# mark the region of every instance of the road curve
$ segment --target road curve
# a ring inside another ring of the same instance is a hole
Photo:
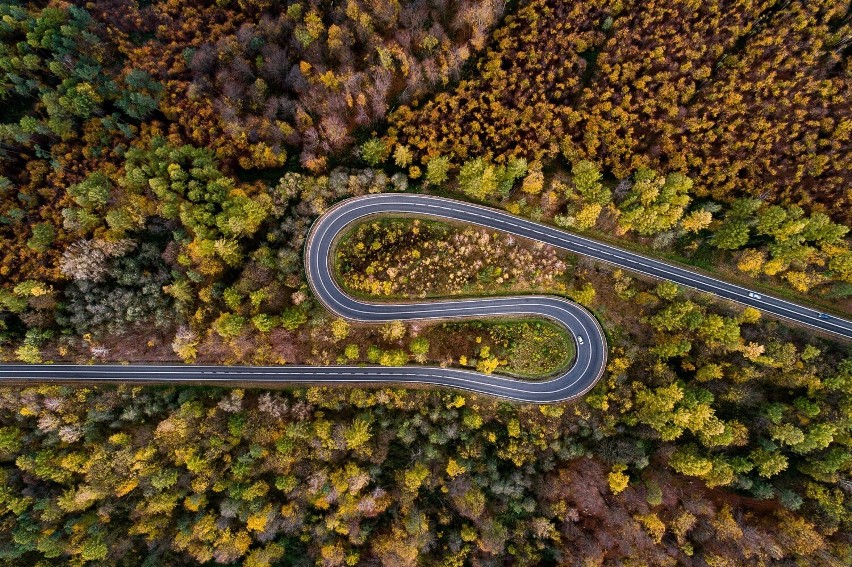
[[[666,280],[745,305],[754,307],[763,312],[848,339],[852,339],[852,321],[824,314],[817,310],[768,295],[675,265],[638,254],[485,206],[435,196],[385,193],[349,199],[338,204],[319,219],[312,230],[312,237],[320,228],[331,227],[338,231],[344,226],[369,215],[394,214],[407,214],[453,220],[503,231],[614,265],[638,273]],[[319,266],[309,266],[309,274],[316,275]],[[309,242],[309,252],[318,245]]]
[[[593,316],[577,304],[552,296],[530,296],[451,300],[411,303],[370,303],[350,297],[337,285],[333,272],[333,253],[336,239],[344,229],[360,219],[374,215],[407,214],[464,222],[510,233],[615,265],[628,270],[670,281],[757,308],[764,312],[846,338],[852,338],[852,321],[828,316],[813,309],[770,296],[677,266],[630,252],[484,206],[432,196],[407,194],[376,194],[350,199],[335,205],[314,223],[306,243],[305,258],[308,280],[317,298],[333,313],[351,320],[377,322],[397,319],[410,320],[486,317],[502,315],[547,317],[568,328],[577,343],[577,355],[571,367],[551,380],[536,382],[522,381],[465,370],[433,367],[281,366],[272,367],[115,365],[0,365],[0,380],[19,383],[40,382],[200,383],[209,384],[238,382],[259,385],[278,383],[344,384],[415,383],[463,389],[524,402],[549,403],[575,398],[590,390],[602,374],[606,363],[607,347],[603,331]]]
[[[11,383],[83,382],[88,383],[191,383],[200,384],[235,383],[257,385],[292,383],[330,384],[422,384],[467,390],[523,402],[548,403],[576,398],[591,389],[603,373],[607,357],[607,345],[603,331],[594,316],[578,304],[554,296],[525,296],[451,300],[410,303],[374,303],[358,300],[344,293],[335,280],[333,267],[336,238],[352,223],[363,217],[379,214],[418,214],[464,221],[471,204],[406,194],[383,194],[350,199],[334,206],[314,223],[306,240],[305,261],[308,281],[317,299],[330,311],[349,320],[375,323],[394,320],[414,320],[476,318],[499,316],[538,316],[547,318],[567,328],[575,339],[576,355],[570,367],[551,379],[540,381],[524,381],[462,369],[414,366],[396,367],[361,366],[305,366],[291,365],[264,367],[238,366],[163,365],[0,365],[0,381]],[[473,216],[475,224],[491,226],[487,221]],[[448,214],[442,214],[436,205],[446,208]],[[502,228],[496,219],[493,228]],[[453,212],[453,205],[463,209]]]

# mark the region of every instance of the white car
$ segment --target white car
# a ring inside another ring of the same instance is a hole
[[[759,300],[762,299],[762,296],[758,294],[753,292],[749,292],[748,296],[751,298]]]
[[[577,336],[577,340],[578,344],[583,345],[584,343],[584,338],[581,336]]]

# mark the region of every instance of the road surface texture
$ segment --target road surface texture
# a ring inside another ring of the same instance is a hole
[[[368,216],[403,214],[463,222],[506,232],[609,263],[631,271],[667,280],[757,308],[764,312],[846,338],[852,338],[852,322],[691,271],[487,207],[433,196],[406,194],[376,194],[350,199],[337,204],[315,222],[306,242],[305,257],[308,280],[318,300],[333,313],[351,320],[377,323],[392,320],[483,318],[495,316],[539,316],[548,318],[566,327],[575,336],[576,356],[571,367],[552,379],[538,382],[523,381],[459,369],[430,367],[284,366],[262,367],[177,365],[171,366],[143,365],[0,365],[0,380],[17,383],[40,382],[199,383],[243,383],[257,385],[289,383],[342,384],[415,383],[462,389],[519,401],[542,403],[563,401],[581,396],[593,387],[602,374],[606,365],[607,347],[602,329],[590,312],[572,302],[551,296],[527,296],[397,303],[374,303],[358,300],[344,293],[336,283],[333,271],[335,240],[353,223]]]

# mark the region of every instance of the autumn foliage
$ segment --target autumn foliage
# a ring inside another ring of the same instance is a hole
[[[395,0],[0,0],[0,362],[149,362],[275,365],[438,365],[540,381],[573,362],[576,343],[551,321],[514,319],[362,324],[330,315],[315,301],[305,278],[302,253],[311,222],[343,197],[394,191],[448,193],[591,236],[615,239],[737,278],[843,310],[852,296],[849,4],[835,1]],[[192,388],[40,386],[0,388],[0,565],[151,565],[629,565],[849,565],[852,527],[852,360],[848,346],[711,298],[493,231],[408,218],[367,220],[342,237],[335,259],[341,286],[369,299],[536,292],[563,295],[589,308],[602,321],[610,348],[606,374],[584,398],[555,406],[522,405],[455,391],[389,388]]]
[[[439,154],[459,164],[472,157],[489,156],[500,163],[512,156],[535,160],[552,160],[561,154],[571,162],[586,159],[598,162],[620,180],[642,166],[685,173],[695,181],[691,194],[724,199],[747,195],[802,204],[849,221],[850,127],[844,34],[849,34],[844,5],[829,1],[784,3],[731,1],[693,2],[656,1],[639,5],[610,2],[562,2],[535,0],[524,3],[495,31],[475,70],[454,88],[421,103],[401,106],[391,114],[387,140],[409,147],[424,164]]]

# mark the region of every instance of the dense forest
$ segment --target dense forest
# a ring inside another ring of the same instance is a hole
[[[488,155],[500,163],[513,156],[541,162],[563,155],[570,160],[586,159],[602,163],[620,180],[642,166],[686,173],[696,180],[694,195],[719,199],[747,195],[802,204],[821,203],[826,212],[849,221],[850,139],[848,60],[850,24],[848,3],[829,0],[766,2],[733,1],[632,3],[607,1],[571,2],[537,0],[522,3],[498,30],[473,71],[454,88],[418,105],[402,105],[391,114],[388,140],[406,145],[423,161],[442,154],[457,163],[471,157]]]
[[[431,192],[490,204],[527,217],[681,262],[840,314],[852,312],[852,82],[852,10],[848,1],[378,0],[0,0],[0,362],[200,362],[234,364],[440,364],[539,380],[570,363],[573,345],[562,330],[541,319],[362,325],[332,317],[313,298],[302,266],[304,242],[312,220],[344,197],[391,191]],[[415,219],[381,219],[352,227],[335,258],[340,284],[355,296],[380,299],[537,292],[566,296],[591,309],[608,332],[608,372],[584,399],[554,406],[521,405],[464,393],[421,389],[293,388],[281,389],[45,386],[0,388],[0,563],[7,565],[492,565],[849,565],[852,561],[852,351],[849,345],[711,298],[487,230]]]

